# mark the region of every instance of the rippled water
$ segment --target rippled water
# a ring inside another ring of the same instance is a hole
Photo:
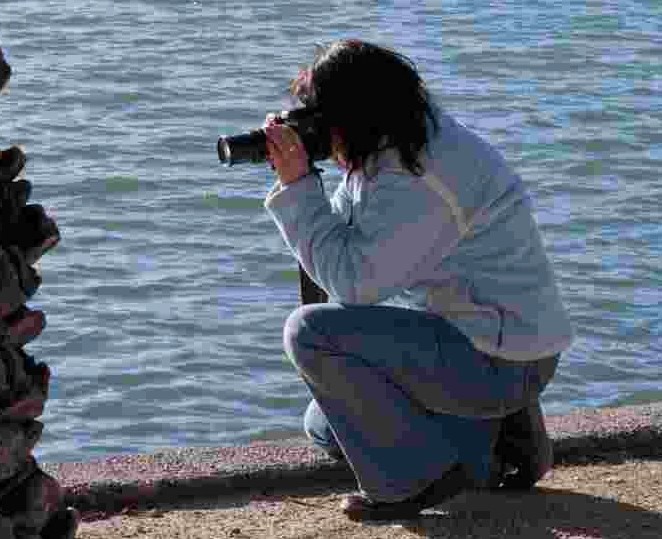
[[[10,95],[0,99],[0,142],[25,144],[29,153],[28,177],[34,184],[33,200],[48,207],[60,226],[64,241],[42,260],[44,283],[31,305],[46,310],[49,327],[27,350],[50,365],[54,375],[37,456],[46,461],[87,460],[113,453],[143,452],[183,445],[223,445],[302,431],[302,414],[311,395],[283,356],[280,331],[286,317],[298,304],[296,266],[261,203],[274,178],[266,166],[219,167],[215,150],[216,137],[260,126],[265,114],[289,106],[284,87],[300,65],[310,62],[315,44],[343,37],[357,37],[394,47],[413,59],[432,90],[457,118],[498,144],[532,189],[541,227],[578,335],[542,400],[547,413],[563,413],[572,408],[661,400],[662,222],[660,170],[662,166],[662,4],[656,1],[424,1],[236,2],[153,0],[25,0],[0,2],[0,39],[15,70]],[[340,178],[340,171],[326,162],[325,182],[329,193]]]

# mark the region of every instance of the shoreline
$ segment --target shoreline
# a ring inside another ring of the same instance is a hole
[[[84,523],[155,507],[174,507],[191,501],[202,502],[226,497],[230,500],[251,495],[284,495],[317,490],[354,490],[357,482],[347,463],[334,461],[314,445],[302,433],[301,437],[253,442],[247,445],[220,447],[175,448],[151,454],[118,455],[92,461],[40,464],[41,468],[59,481],[63,489],[65,503],[78,509]],[[601,462],[618,463],[633,459],[660,459],[662,455],[662,402],[616,408],[578,409],[566,415],[545,417],[546,426],[554,444],[555,466]]]

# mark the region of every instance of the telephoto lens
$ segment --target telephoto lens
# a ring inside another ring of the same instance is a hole
[[[283,111],[274,118],[275,123],[283,124],[295,130],[299,137],[311,161],[327,160],[331,153],[330,134],[328,125],[320,111],[312,107],[303,107],[287,111]],[[266,136],[263,129],[257,129],[245,134],[226,137],[220,137],[217,143],[217,150],[220,161],[228,166],[241,163],[264,163],[267,159]]]
[[[266,136],[263,129],[251,131],[247,134],[219,138],[217,145],[218,156],[220,161],[227,166],[231,166],[235,164],[248,162],[253,163],[264,163],[267,159]]]

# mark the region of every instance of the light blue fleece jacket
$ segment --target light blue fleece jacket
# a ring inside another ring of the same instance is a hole
[[[441,126],[435,137],[428,122],[431,140],[420,156],[426,174],[419,178],[403,168],[394,149],[384,150],[366,164],[365,171],[345,173],[330,201],[324,193],[320,176],[314,171],[295,182],[282,186],[278,181],[265,198],[264,207],[273,218],[287,245],[313,281],[328,293],[329,301],[347,304],[370,304],[391,305],[436,313],[455,325],[480,351],[509,360],[529,361],[563,352],[575,336],[534,218],[531,201],[522,179],[510,169],[497,149],[438,107],[433,105]]]

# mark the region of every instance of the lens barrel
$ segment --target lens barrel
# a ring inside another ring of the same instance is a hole
[[[220,161],[229,166],[242,163],[261,163],[266,162],[267,154],[265,131],[261,130],[254,130],[247,134],[225,137],[220,137],[217,143],[217,150]]]

